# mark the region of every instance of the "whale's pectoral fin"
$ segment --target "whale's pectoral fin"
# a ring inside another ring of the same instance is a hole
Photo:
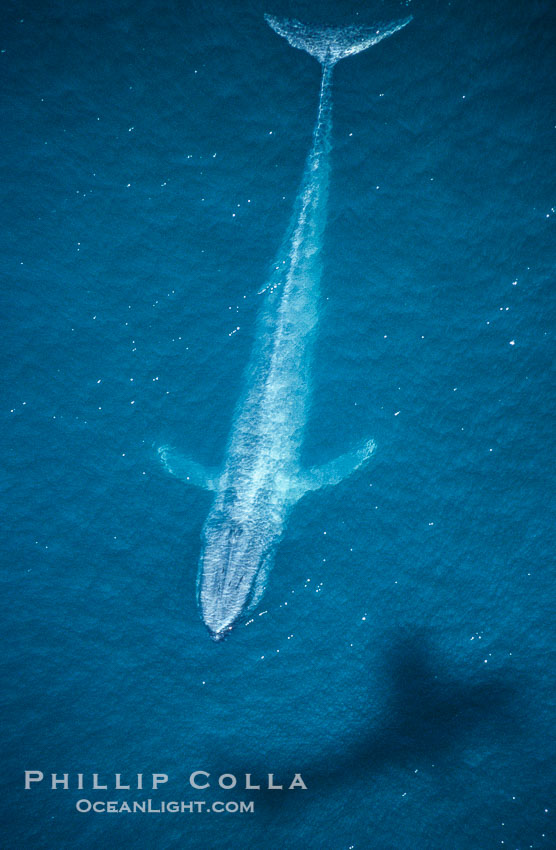
[[[313,467],[301,475],[298,482],[299,490],[298,499],[307,492],[329,486],[333,486],[339,483],[367,463],[374,453],[377,444],[372,440],[368,440],[357,448],[340,456],[333,460],[319,467]]]
[[[219,476],[219,470],[212,468],[206,468],[192,460],[178,453],[172,448],[168,446],[162,446],[158,448],[158,453],[163,464],[166,470],[174,475],[181,480],[194,486],[213,491],[217,487]]]

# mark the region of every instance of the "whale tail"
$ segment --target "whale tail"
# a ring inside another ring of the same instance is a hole
[[[265,19],[271,28],[277,33],[287,39],[290,45],[296,48],[304,50],[313,56],[323,65],[332,66],[345,57],[361,52],[404,27],[412,20],[412,16],[390,23],[371,26],[317,27],[306,25],[295,19],[279,19],[265,13]]]

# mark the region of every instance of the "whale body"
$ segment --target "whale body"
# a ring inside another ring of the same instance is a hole
[[[337,484],[365,464],[375,452],[375,442],[369,439],[324,466],[302,469],[300,457],[310,400],[312,350],[318,322],[321,257],[325,225],[330,161],[331,111],[331,83],[333,67],[339,60],[371,46],[405,26],[412,18],[373,27],[315,28],[294,20],[282,20],[266,15],[266,22],[292,45],[313,55],[322,65],[319,105],[311,149],[307,158],[290,225],[267,286],[257,328],[255,345],[246,372],[243,393],[236,407],[222,470],[208,470],[165,445],[157,450],[166,469],[188,483],[213,491],[214,500],[202,532],[202,547],[197,578],[197,601],[202,618],[214,640],[221,640],[239,620],[256,607],[264,593],[278,543],[284,531],[291,508],[306,492]]]

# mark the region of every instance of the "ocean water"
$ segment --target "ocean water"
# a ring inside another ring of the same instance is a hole
[[[525,2],[291,3],[30,2],[5,4],[0,59],[3,75],[2,373],[4,677],[3,691],[2,848],[312,848],[330,850],[477,850],[554,847],[554,708],[553,345],[556,196],[555,15],[549,0]],[[306,495],[291,514],[261,606],[221,644],[211,641],[196,609],[195,586],[201,531],[212,500],[165,473],[155,447],[169,443],[208,466],[221,463],[254,338],[262,288],[290,220],[316,116],[320,66],[278,37],[264,22],[263,12],[315,22],[363,23],[415,15],[408,28],[335,68],[329,220],[323,247],[322,303],[303,456],[308,466],[325,462],[371,436],[378,445],[372,464],[333,489]],[[75,811],[78,799],[147,799],[255,801],[254,813],[85,814]],[[24,791],[25,770],[106,776],[110,791],[49,790],[46,782]],[[286,785],[300,772],[308,790],[248,792],[240,787],[246,772],[263,784],[269,772]],[[113,776],[169,774],[160,791],[113,791]],[[209,771],[214,787],[194,793],[187,782],[193,770]],[[238,776],[238,789],[221,791],[214,780],[223,772]]]

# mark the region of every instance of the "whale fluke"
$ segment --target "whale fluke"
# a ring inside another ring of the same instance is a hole
[[[304,50],[317,59],[321,64],[331,66],[347,56],[361,52],[404,27],[412,20],[412,16],[393,22],[371,26],[319,27],[304,24],[296,19],[280,19],[265,13],[265,19],[272,29],[287,40],[291,46]]]

